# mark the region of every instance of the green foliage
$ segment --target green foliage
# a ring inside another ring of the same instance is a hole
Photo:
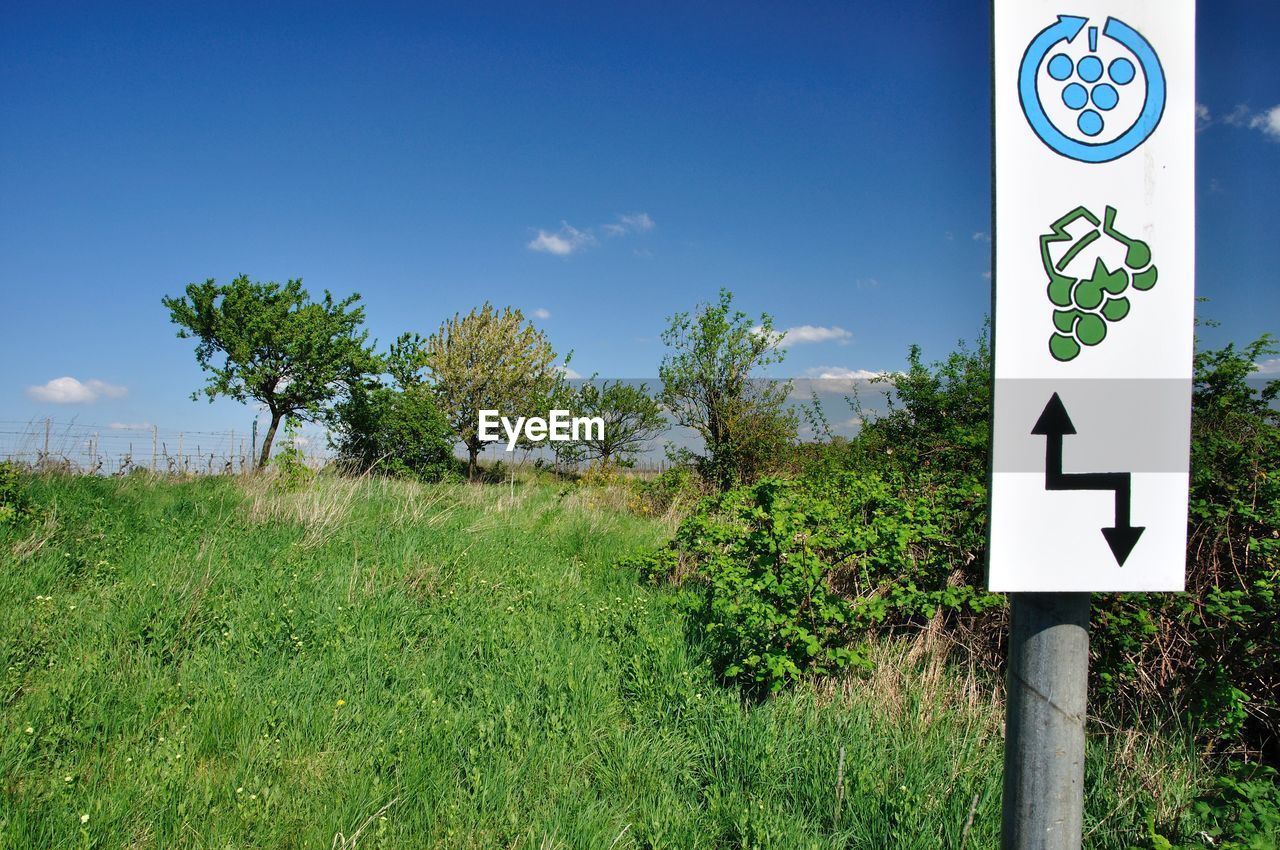
[[[381,386],[354,388],[347,399],[337,408],[331,443],[341,463],[352,471],[369,472],[429,480],[439,480],[455,474],[457,465],[453,453],[454,438],[449,423],[437,406],[431,388],[423,383],[414,383],[399,389]]]
[[[830,673],[862,660],[849,645],[850,607],[830,586],[830,555],[842,546],[833,507],[788,483],[770,479],[705,500],[698,511],[682,523],[669,554],[659,554],[642,567],[652,576],[656,567],[671,566],[678,557],[694,564],[702,602],[698,614],[704,639],[719,675],[752,688],[775,692],[807,675]]]
[[[1196,355],[1187,594],[1097,594],[1092,623],[1092,688],[1100,710],[1117,719],[1181,715],[1203,739],[1242,742],[1275,753],[1280,717],[1280,556],[1280,417],[1275,407],[1280,381],[1264,384],[1251,378],[1257,362],[1275,353],[1270,338],[1237,349],[1232,346]],[[828,586],[850,603],[851,618],[841,635],[852,641],[861,629],[895,629],[937,616],[978,661],[996,668],[1004,633],[1003,598],[983,591],[987,516],[987,453],[990,407],[990,357],[985,335],[973,349],[963,345],[941,362],[926,365],[918,348],[911,349],[907,371],[886,378],[888,413],[868,419],[857,439],[807,447],[795,454],[802,474],[789,486],[825,504],[802,509],[837,546],[815,553],[825,566]],[[736,576],[682,530],[669,553],[648,561],[646,574],[709,581],[708,562],[722,575]],[[737,543],[731,522],[717,558],[739,556],[738,570],[758,569],[757,554]],[[703,502],[688,521],[689,528],[725,521],[727,503]],[[810,418],[820,427],[825,417],[816,403]]]
[[[1147,847],[1153,850],[1274,850],[1280,846],[1280,781],[1274,768],[1232,760],[1226,766],[1225,772],[1214,780],[1211,787],[1191,803],[1190,810],[1198,827],[1193,838],[1184,843],[1175,843],[1161,833],[1178,831],[1176,827],[1171,830],[1157,830],[1153,817],[1148,822]]]
[[[0,526],[14,524],[32,512],[24,492],[22,470],[18,465],[9,461],[0,461]]]
[[[1280,382],[1263,383],[1251,378],[1257,362],[1275,353],[1267,337],[1238,350],[1233,346],[1197,353],[1193,401],[1190,514],[1186,594],[1099,594],[1094,597],[1091,642],[1093,687],[1102,709],[1118,717],[1151,716],[1153,706],[1188,717],[1201,736],[1276,748],[1275,729],[1280,728],[1280,622],[1274,615],[1280,592],[1280,414],[1274,408]],[[917,347],[910,350],[908,371],[890,378],[889,413],[869,420],[852,443],[823,446],[804,459],[804,478],[831,484],[847,473],[864,477],[872,473],[898,489],[897,501],[882,502],[882,515],[898,517],[913,557],[885,565],[885,623],[896,623],[919,602],[924,610],[941,600],[944,612],[957,594],[982,601],[986,527],[986,480],[990,401],[990,358],[985,336],[971,349],[963,345],[940,363],[925,364]],[[972,617],[961,607],[949,625],[966,630],[962,643],[988,663],[997,662],[1004,626],[999,618]]]
[[[423,353],[426,342],[418,333],[408,332],[400,335],[392,344],[383,359],[387,372],[393,379],[394,385],[403,389],[422,384],[423,380],[422,370],[424,365],[424,357]]]
[[[972,348],[963,342],[942,361],[929,364],[918,346],[910,347],[907,370],[873,379],[885,387],[886,413],[874,417],[854,398],[850,404],[865,424],[852,442],[832,441],[808,465],[808,478],[849,509],[846,519],[859,542],[863,571],[848,591],[861,597],[860,622],[894,630],[938,615],[981,660],[995,662],[1004,605],[1003,597],[984,592],[987,511],[987,456],[990,430],[991,366],[989,341],[985,328]]]
[[[644,578],[679,580],[702,595],[700,615],[720,673],[750,686],[776,691],[810,673],[830,673],[857,659],[856,644],[872,635],[936,618],[975,618],[1004,605],[1004,599],[962,579],[968,563],[956,563],[956,505],[983,498],[981,491],[958,493],[947,485],[918,490],[903,480],[868,471],[793,481],[768,480],[701,501],[681,526],[670,545],[635,563]]]
[[[1208,843],[1220,850],[1274,850],[1280,843],[1280,786],[1275,769],[1261,765],[1232,762],[1228,773],[1216,779],[1212,790],[1193,803],[1194,812],[1207,824],[1202,833],[1210,839]]]
[[[305,456],[300,447],[298,437],[298,422],[291,418],[286,421],[284,433],[284,446],[272,459],[271,464],[278,476],[273,483],[278,489],[289,490],[297,490],[315,478],[316,472],[307,465]]]
[[[243,275],[220,287],[212,278],[201,284],[188,284],[184,296],[162,298],[180,338],[196,338],[196,360],[208,374],[204,389],[191,395],[194,400],[202,393],[211,401],[223,395],[241,402],[256,400],[267,406],[272,419],[264,438],[259,465],[266,466],[276,431],[286,415],[310,422],[323,418],[341,387],[357,384],[367,375],[380,371],[378,360],[366,342],[368,332],[359,330],[365,318],[358,293],[336,302],[326,289],[322,301],[314,302],[299,279],[280,284],[253,282]]]
[[[705,478],[723,492],[738,483],[750,483],[767,470],[796,438],[797,418],[785,406],[792,384],[768,380],[752,373],[783,361],[785,353],[780,347],[781,339],[769,314],[762,314],[757,322],[733,308],[731,291],[722,288],[717,303],[700,305],[694,313],[676,313],[661,336],[669,350],[658,370],[662,386],[661,401],[676,423],[694,430],[702,440],[701,453],[690,450],[675,452],[678,459],[692,463]]]
[[[972,348],[962,341],[943,361],[926,364],[921,348],[913,345],[908,352],[908,370],[875,378],[872,382],[885,385],[886,414],[876,417],[865,412],[855,398],[855,410],[865,421],[857,441],[856,466],[892,471],[919,481],[943,481],[968,487],[986,485],[990,431],[992,367],[988,334],[985,327]]]

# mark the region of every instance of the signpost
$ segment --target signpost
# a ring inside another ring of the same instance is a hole
[[[1012,593],[1003,834],[1005,848],[1079,848],[1081,839],[1088,641],[1090,591],[1181,591],[1184,586],[1194,309],[1194,0],[1084,0],[1077,2],[994,0],[995,222],[994,277],[994,409],[988,586],[992,591]]]

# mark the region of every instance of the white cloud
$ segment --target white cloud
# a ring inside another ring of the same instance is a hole
[[[151,423],[146,422],[130,423],[113,422],[109,424],[108,428],[112,430],[122,430],[126,431],[133,430],[150,430],[152,427]]]
[[[562,257],[568,256],[595,243],[596,239],[589,230],[583,232],[563,221],[560,231],[552,232],[539,230],[537,236],[527,244],[527,248],[534,251],[543,252]]]
[[[801,325],[779,331],[773,330],[773,341],[775,345],[789,345],[835,341],[842,345],[847,345],[853,336],[850,332],[838,326],[827,327],[808,325]],[[764,334],[764,329],[760,326],[753,326],[751,332],[759,336]]]
[[[870,277],[868,278],[858,278],[855,282],[856,287],[859,289],[870,289],[879,288],[881,284],[878,278]]]
[[[534,318],[546,320],[551,317],[550,311],[542,307],[540,307],[533,310],[531,314]]]
[[[850,332],[838,326],[825,327],[821,326],[802,325],[789,328],[781,332],[782,342],[786,344],[799,344],[838,341],[842,344],[846,344],[853,337]]]
[[[1271,358],[1271,359],[1260,361],[1254,364],[1257,368],[1257,373],[1265,375],[1280,375],[1280,358]]]
[[[1244,126],[1248,124],[1251,116],[1251,111],[1247,105],[1243,104],[1238,104],[1233,110],[1220,118],[1219,121],[1230,126]]]
[[[580,229],[574,227],[566,222],[562,222],[562,227],[557,231],[538,230],[536,237],[526,244],[527,249],[563,257],[573,254],[596,244],[598,240],[592,228]],[[644,212],[626,214],[619,214],[614,222],[598,226],[598,230],[608,237],[616,237],[646,232],[655,228],[655,223],[651,216]]]
[[[884,376],[887,372],[862,369],[851,369],[843,367],[817,367],[806,371],[807,376],[816,380],[869,380]]]
[[[991,242],[991,235],[983,231],[977,231],[972,234],[972,240],[974,241]]]
[[[1247,104],[1240,104],[1216,120],[1212,119],[1208,107],[1198,104],[1196,112],[1200,130],[1214,123],[1219,123],[1234,127],[1260,130],[1265,136],[1280,142],[1280,104],[1258,112],[1253,111]]]
[[[1280,105],[1276,105],[1268,110],[1253,116],[1250,120],[1248,126],[1252,129],[1260,129],[1264,134],[1280,142]]]
[[[632,233],[646,232],[653,229],[656,223],[645,211],[631,214],[621,214],[617,216],[617,222],[603,225],[601,229],[609,236],[620,236]]]
[[[46,384],[28,387],[25,394],[37,401],[59,404],[93,403],[101,398],[119,398],[127,395],[127,387],[108,383],[97,379],[92,379],[82,382],[73,377],[65,376],[50,380]]]
[[[772,331],[772,344],[776,346],[781,344],[785,335],[785,331],[776,331]],[[751,333],[757,336],[764,336],[765,332],[764,328],[761,326],[753,326],[751,329]]]

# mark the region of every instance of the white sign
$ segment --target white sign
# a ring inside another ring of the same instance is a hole
[[[995,401],[988,584],[991,591],[1164,591],[1184,589],[1194,297],[1194,0],[994,0],[995,208]]]

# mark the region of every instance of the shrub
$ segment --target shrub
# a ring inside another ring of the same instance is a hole
[[[1272,407],[1280,391],[1280,380],[1261,385],[1251,377],[1259,361],[1276,352],[1269,337],[1248,345],[1198,352],[1195,363],[1186,594],[1095,594],[1091,632],[1093,688],[1103,709],[1118,714],[1151,716],[1153,706],[1188,715],[1201,736],[1270,747],[1271,758],[1277,758],[1275,730],[1280,729],[1280,623],[1274,615],[1280,587],[1280,414]],[[927,365],[913,346],[907,372],[894,376],[888,414],[870,421],[850,446],[835,445],[809,458],[807,477],[830,482],[847,473],[901,482],[902,504],[885,503],[884,510],[902,517],[901,533],[922,551],[900,567],[908,572],[899,580],[886,573],[886,623],[900,622],[916,601],[948,608],[958,593],[975,601],[983,598],[986,526],[986,456],[990,413],[989,352],[984,338],[972,350],[963,345],[941,362]],[[970,630],[960,642],[994,667],[1002,655],[1003,619],[961,616],[949,623]]]
[[[388,387],[356,388],[338,409],[335,434],[331,440],[341,462],[358,472],[369,472],[435,481],[457,474],[458,463],[453,454],[454,439],[447,419],[435,403],[430,387],[417,382],[399,390]]]
[[[1263,765],[1232,761],[1227,764],[1225,772],[1214,780],[1211,788],[1192,803],[1191,810],[1200,829],[1193,843],[1175,844],[1156,830],[1153,820],[1148,823],[1148,847],[1152,850],[1202,850],[1209,847],[1218,850],[1272,850],[1280,845],[1280,787],[1275,769]]]
[[[636,481],[630,506],[633,511],[643,516],[655,516],[662,515],[673,509],[696,502],[704,493],[699,479],[690,468],[683,466],[675,466],[650,479]]]
[[[681,526],[670,546],[637,563],[643,578],[682,580],[705,595],[701,615],[708,631],[720,630],[712,644],[721,674],[777,689],[807,672],[832,672],[856,657],[850,654],[857,641],[873,634],[921,624],[937,617],[980,619],[988,610],[1003,608],[1004,599],[963,580],[952,549],[956,495],[943,486],[914,491],[906,482],[871,473],[847,473],[818,480],[766,481],[702,501]]]
[[[851,606],[830,587],[830,555],[846,545],[830,504],[787,482],[770,479],[705,500],[701,509],[681,524],[673,549],[696,563],[701,602],[698,617],[706,644],[719,674],[755,689],[776,691],[805,675],[829,673],[862,660],[849,646]],[[673,554],[654,556],[657,563],[673,564]]]
[[[27,502],[23,488],[22,472],[19,466],[9,461],[0,461],[0,526],[15,523],[32,512]]]
[[[284,433],[284,446],[272,457],[271,464],[280,474],[273,483],[279,489],[290,490],[299,488],[314,478],[316,474],[306,463],[306,459],[298,444],[298,424],[296,420],[287,419]]]
[[[1175,708],[1189,711],[1201,732],[1222,739],[1243,739],[1253,745],[1269,747],[1272,759],[1280,755],[1280,625],[1274,613],[1280,597],[1280,413],[1271,406],[1280,391],[1280,380],[1258,386],[1250,380],[1257,361],[1276,351],[1267,336],[1239,350],[1233,346],[1197,353],[1193,403],[1187,594],[1128,594],[1095,596],[1094,652],[1100,692],[1132,712],[1150,701],[1175,697]]]
[[[868,422],[855,441],[804,452],[800,479],[784,484],[768,481],[767,492],[747,487],[701,503],[677,534],[669,552],[650,557],[642,566],[643,575],[691,577],[708,589],[708,623],[723,623],[722,668],[737,673],[748,659],[758,667],[770,653],[795,650],[781,634],[800,620],[784,598],[772,611],[752,608],[795,564],[822,575],[819,611],[836,610],[846,619],[817,627],[818,662],[795,669],[825,670],[830,648],[852,645],[861,630],[896,629],[938,616],[966,650],[996,673],[1005,632],[1003,597],[983,591],[987,518],[986,459],[990,411],[989,356],[985,339],[973,350],[963,347],[940,363],[926,365],[913,347],[908,371],[894,377],[889,413]],[[1093,601],[1091,666],[1097,710],[1118,717],[1181,714],[1204,739],[1261,748],[1272,761],[1280,757],[1280,619],[1274,615],[1280,596],[1280,414],[1273,405],[1280,394],[1280,380],[1261,385],[1251,378],[1256,362],[1275,352],[1269,337],[1249,345],[1197,353],[1193,402],[1189,537],[1186,594],[1096,594]],[[771,687],[796,677],[785,665],[761,674]],[[804,529],[804,544],[777,536],[776,528]],[[832,593],[849,604],[847,610],[827,603]]]

